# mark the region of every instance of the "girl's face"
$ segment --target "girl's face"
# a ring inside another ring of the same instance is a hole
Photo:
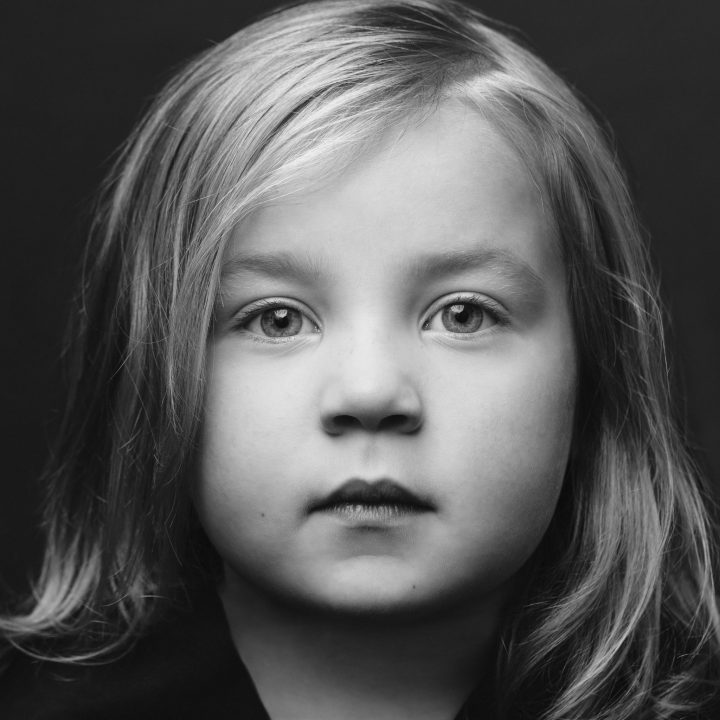
[[[536,548],[553,515],[568,457],[575,395],[576,363],[563,266],[538,193],[521,161],[500,136],[473,111],[449,102],[423,123],[385,141],[378,150],[324,188],[260,210],[238,228],[226,254],[215,332],[210,344],[207,393],[197,503],[202,522],[225,563],[229,583],[249,583],[279,599],[350,612],[420,610],[492,597],[514,576]]]

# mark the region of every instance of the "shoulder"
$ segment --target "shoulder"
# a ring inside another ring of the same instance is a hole
[[[127,654],[111,662],[91,665],[81,665],[35,660],[14,649],[8,657],[0,681],[0,716],[5,720],[81,720],[88,719],[119,720],[131,717],[135,720],[175,719],[205,717],[245,720],[268,720],[246,669],[233,647],[222,611],[211,603],[159,626],[138,641]]]

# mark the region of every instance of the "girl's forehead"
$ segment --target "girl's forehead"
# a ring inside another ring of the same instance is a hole
[[[515,255],[539,275],[551,263],[556,245],[539,191],[520,156],[479,113],[460,102],[447,102],[420,122],[389,130],[378,139],[372,151],[319,186],[305,192],[301,190],[251,213],[234,231],[224,260],[238,267],[244,257],[292,252],[316,258],[316,263],[332,264],[346,258],[365,268],[378,258],[407,264],[409,259],[441,251],[458,256],[478,251]]]

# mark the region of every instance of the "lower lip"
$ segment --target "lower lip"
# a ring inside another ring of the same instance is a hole
[[[391,523],[420,516],[428,512],[428,510],[415,506],[399,504],[375,504],[371,505],[365,504],[344,503],[321,509],[322,514],[329,515],[346,522],[353,524],[363,524],[374,525]]]

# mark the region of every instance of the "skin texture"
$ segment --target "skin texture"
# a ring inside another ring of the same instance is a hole
[[[306,687],[334,687],[338,704],[327,698],[307,716],[349,717],[342,697],[385,697],[378,687],[393,687],[384,704],[358,710],[358,717],[405,717],[401,687],[419,695],[415,717],[452,717],[473,685],[481,655],[488,652],[501,607],[518,573],[539,543],[554,513],[568,456],[575,394],[575,352],[562,263],[538,193],[520,159],[488,124],[460,103],[447,103],[420,124],[387,136],[378,151],[321,189],[260,210],[238,227],[227,251],[215,333],[210,343],[207,394],[196,501],[202,522],[225,563],[227,581],[223,595],[234,637],[262,693],[272,694],[273,680],[259,637],[283,625],[283,672],[300,678],[291,707],[298,711]],[[334,513],[312,512],[308,509],[351,478],[392,479],[424,499],[432,509],[381,522],[356,522]],[[403,633],[414,624],[437,630],[434,646],[453,672],[441,679],[436,660],[426,667],[409,637],[402,641],[404,668],[417,656],[418,672],[405,683],[393,678],[392,627]],[[314,642],[322,653],[320,625],[335,622],[332,648],[343,642],[352,648],[352,679],[343,684],[340,659],[308,676],[299,670]],[[276,316],[294,334],[276,339]],[[281,699],[273,701],[274,718],[290,712]],[[256,301],[276,298],[279,317]],[[305,618],[294,631],[286,623],[293,612]],[[372,649],[363,672],[363,640]],[[385,629],[372,641],[373,624]]]

